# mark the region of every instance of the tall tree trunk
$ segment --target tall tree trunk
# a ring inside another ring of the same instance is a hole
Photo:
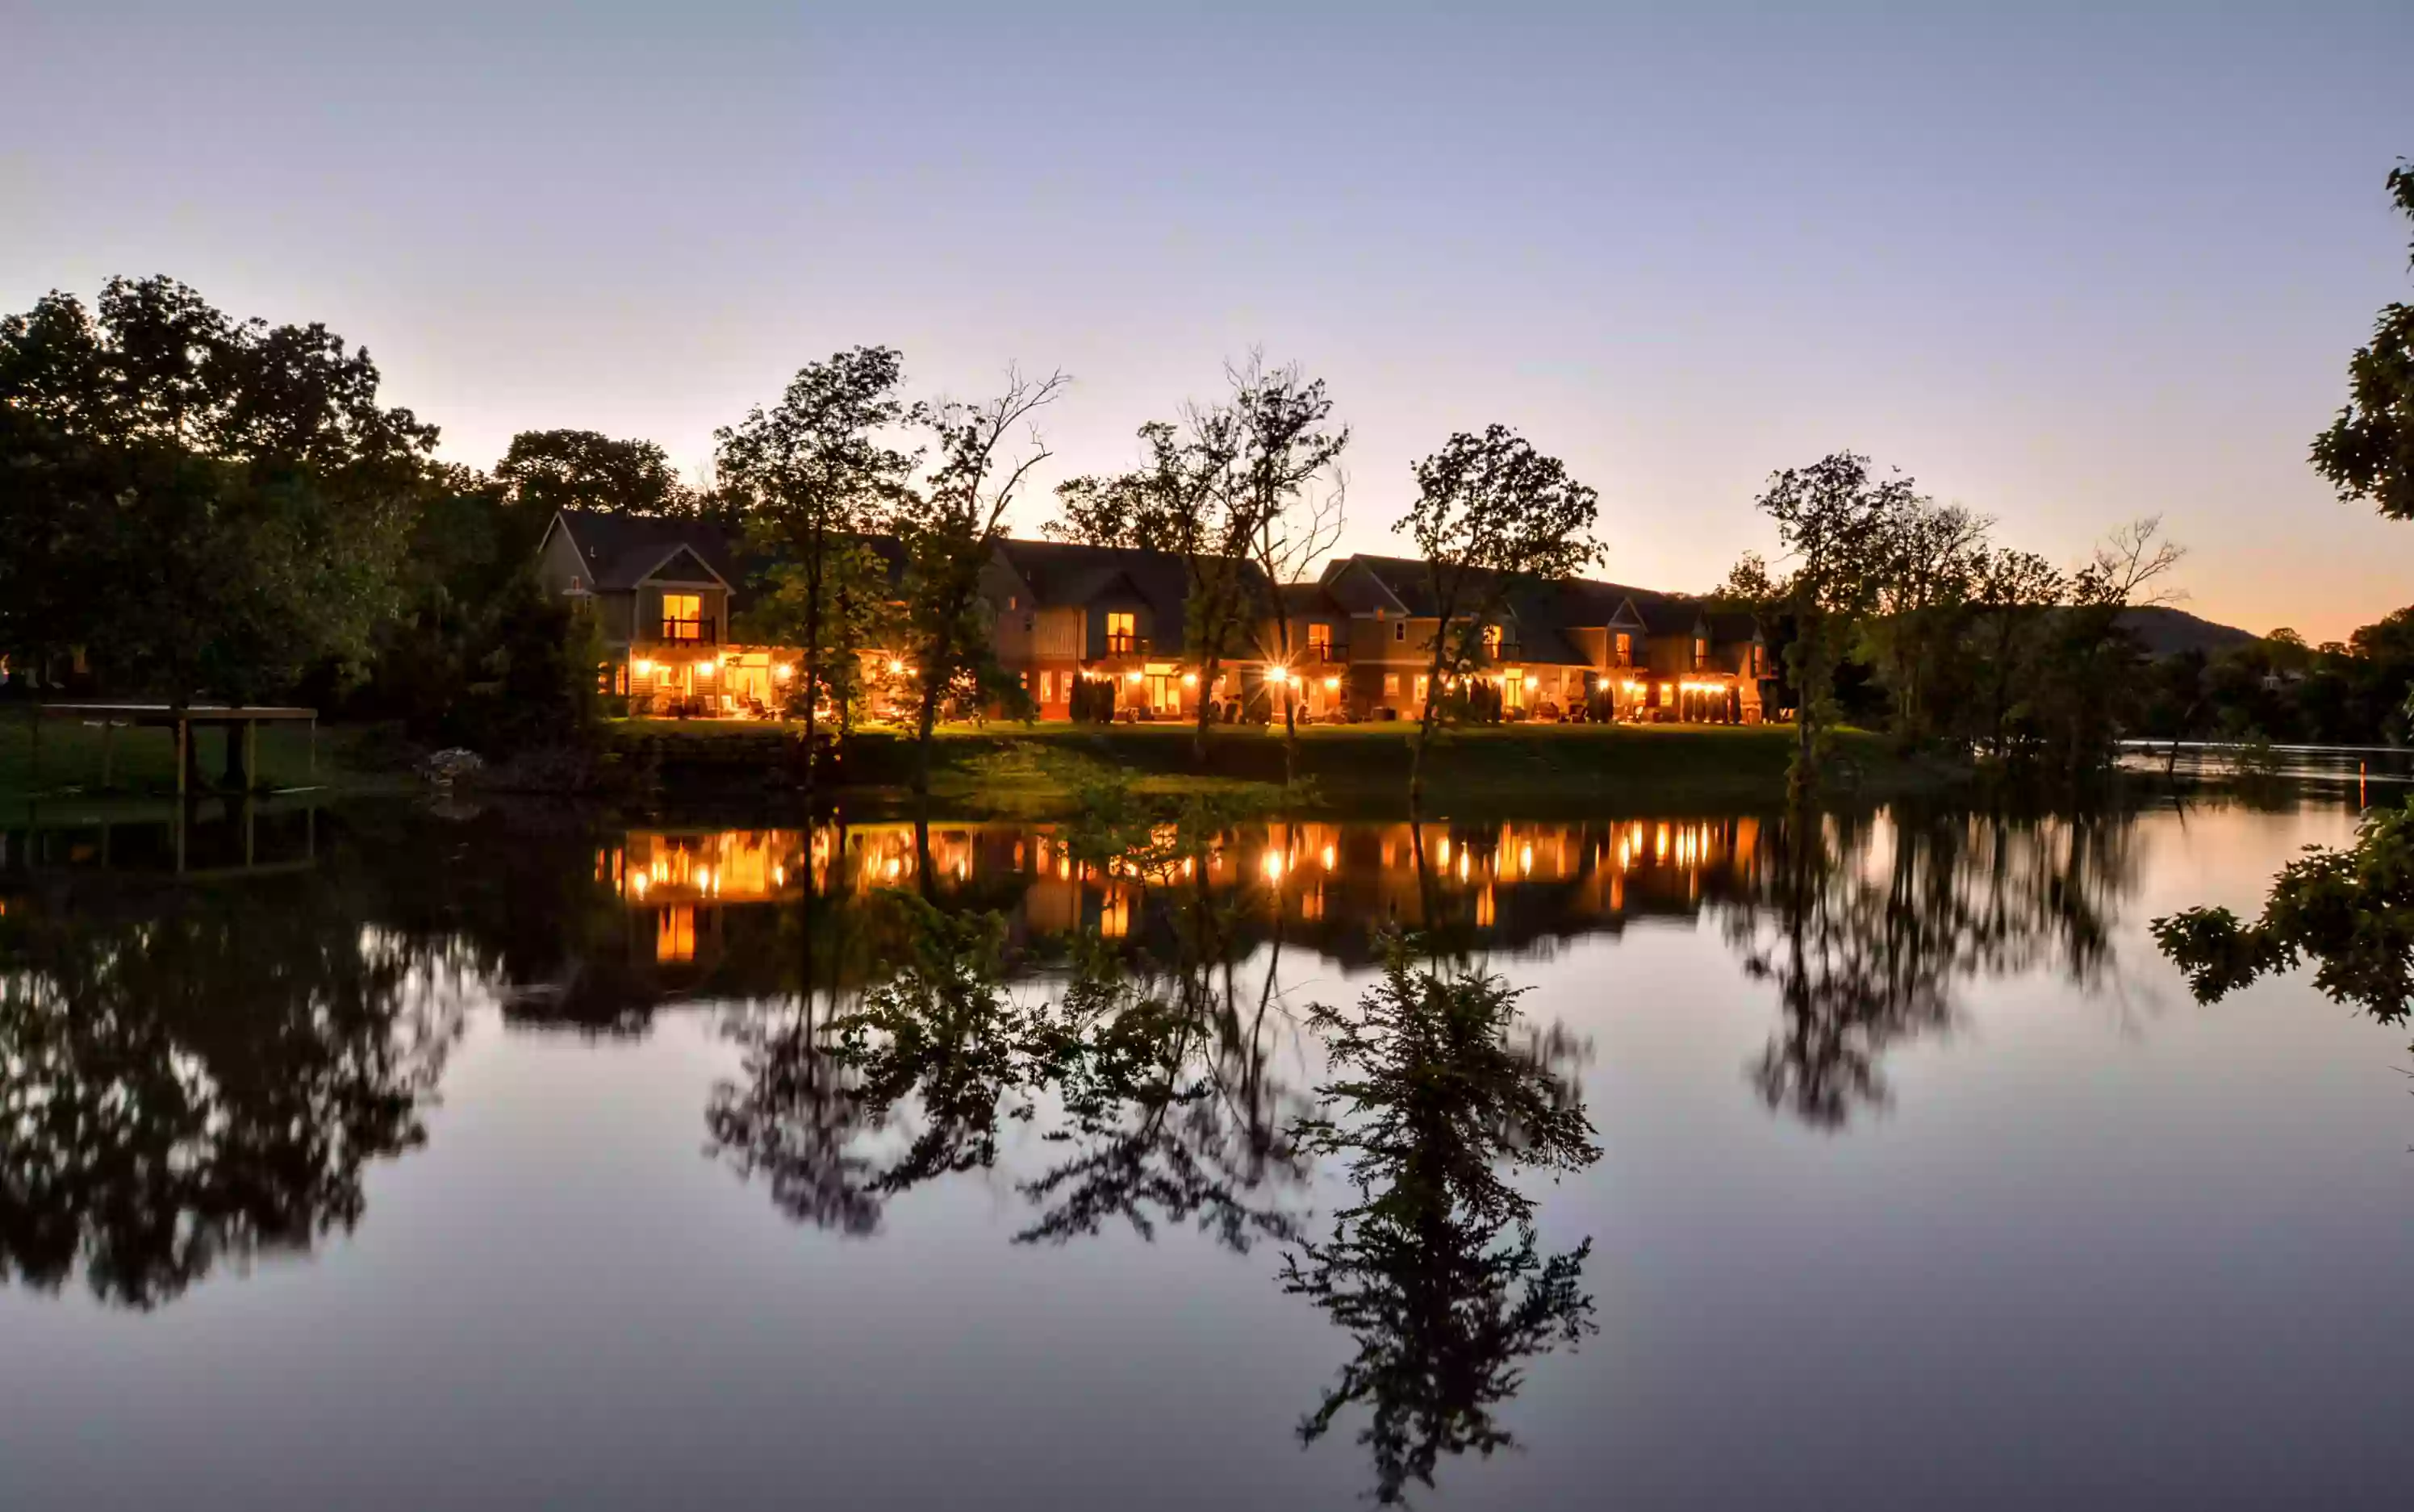
[[[822,641],[822,599],[827,555],[826,526],[816,517],[808,552],[804,682],[805,729],[804,810],[809,833],[817,784],[819,754],[816,744],[818,696],[823,678]]]
[[[1296,786],[1298,779],[1298,747],[1295,703],[1289,696],[1290,687],[1299,680],[1294,666],[1287,608],[1280,605],[1277,591],[1277,651],[1283,666],[1289,670],[1284,684],[1285,750],[1285,784],[1287,788]]]

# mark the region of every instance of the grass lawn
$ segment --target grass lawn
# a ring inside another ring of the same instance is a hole
[[[0,794],[20,798],[77,791],[102,792],[104,733],[98,726],[65,719],[43,720],[39,733],[38,770],[31,723],[22,708],[0,705]],[[273,788],[315,785],[346,787],[391,786],[395,779],[371,776],[373,763],[363,760],[364,731],[323,727],[318,733],[314,778],[308,729],[301,724],[262,723],[258,737],[259,781]],[[174,736],[169,728],[120,727],[114,733],[107,790],[143,795],[174,794]],[[201,771],[215,782],[224,771],[228,731],[197,729]]]
[[[1425,788],[1434,803],[1462,807],[1615,806],[1620,802],[1750,802],[1781,798],[1795,737],[1791,726],[1517,725],[1439,731],[1428,759]],[[1172,724],[1021,726],[995,723],[942,726],[933,752],[933,794],[952,803],[1022,813],[1063,801],[1063,783],[1047,766],[1050,754],[1074,754],[1135,773],[1143,791],[1278,791],[1285,773],[1280,727],[1218,726],[1211,730],[1207,761],[1194,759],[1192,726]],[[1405,799],[1414,737],[1412,723],[1302,726],[1299,768],[1324,802],[1334,807],[1393,806]],[[695,773],[775,758],[781,741],[797,739],[796,726],[633,720],[616,726],[621,739],[651,747],[661,758]],[[1952,775],[1942,767],[1900,761],[1874,736],[1847,730],[1835,741],[1835,771],[1844,785],[1884,790],[1939,786]],[[859,790],[894,791],[910,783],[916,755],[909,733],[877,726],[858,733],[843,758],[837,783]]]

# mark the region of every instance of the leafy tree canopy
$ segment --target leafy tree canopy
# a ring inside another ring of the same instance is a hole
[[[2414,520],[2414,306],[2393,301],[2378,313],[2371,341],[2349,358],[2349,399],[2333,422],[2313,443],[2310,457],[2316,469],[2335,487],[2342,500],[2370,499],[2385,516]],[[2402,163],[2389,174],[2389,187],[2399,207],[2414,220],[2414,164]]]

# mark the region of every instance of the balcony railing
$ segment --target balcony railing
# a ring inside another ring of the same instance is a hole
[[[658,640],[696,644],[717,644],[717,621],[710,616],[693,619],[666,619],[657,622]]]
[[[1114,656],[1137,654],[1146,650],[1146,642],[1135,635],[1127,633],[1110,633],[1105,636],[1106,655]]]
[[[1304,660],[1321,665],[1346,665],[1348,658],[1346,648],[1325,643],[1311,643],[1307,646]]]

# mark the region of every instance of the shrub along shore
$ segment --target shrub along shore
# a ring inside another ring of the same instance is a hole
[[[1438,733],[1425,775],[1428,802],[1459,809],[1612,808],[1630,803],[1755,803],[1783,800],[1793,740],[1791,726],[1486,726]],[[1027,815],[1057,811],[1070,801],[1065,768],[1085,763],[1126,772],[1142,792],[1248,791],[1273,802],[1282,799],[1284,755],[1280,732],[1243,728],[1215,730],[1201,764],[1187,726],[991,726],[946,727],[935,748],[931,796],[951,811]],[[800,783],[804,746],[793,726],[631,721],[608,728],[605,762],[613,785],[668,804],[794,791]],[[1406,725],[1313,726],[1301,730],[1300,765],[1306,803],[1320,809],[1395,809],[1406,800],[1413,731]],[[1900,757],[1877,736],[1848,730],[1835,738],[1830,785],[1866,794],[1937,789],[1969,778],[1967,766]],[[827,796],[849,801],[908,801],[914,754],[911,737],[875,728],[850,736],[825,774]]]
[[[1749,804],[1783,799],[1792,738],[1790,726],[1519,726],[1477,727],[1438,733],[1426,777],[1429,802],[1501,811],[1703,802]],[[1231,792],[1283,802],[1284,756],[1279,730],[1218,728],[1200,763],[1188,726],[1020,725],[945,726],[936,743],[931,796],[951,813],[1036,816],[1063,811],[1072,801],[1067,773],[1083,766],[1122,771],[1142,793]],[[492,766],[464,785],[496,792],[576,797],[663,809],[690,804],[782,804],[801,796],[805,745],[799,725],[632,720],[607,723],[586,748],[541,751]],[[1299,750],[1305,804],[1325,810],[1395,810],[1405,800],[1413,738],[1408,725],[1304,727]],[[395,791],[418,786],[417,765],[426,753],[375,726],[323,727],[314,771],[299,737],[262,736],[258,784],[271,789],[309,786],[339,792]],[[14,798],[102,791],[99,732],[65,722],[45,726],[37,781],[24,721],[0,718],[0,794]],[[817,798],[863,806],[909,805],[915,747],[910,734],[877,726],[849,735],[824,771]],[[1876,735],[1846,730],[1836,738],[1830,786],[1869,795],[1936,789],[1968,778],[1968,768],[1895,756]],[[160,731],[121,732],[113,754],[112,792],[161,798],[173,792],[171,745]],[[201,750],[204,776],[216,779],[223,758],[213,735]]]

